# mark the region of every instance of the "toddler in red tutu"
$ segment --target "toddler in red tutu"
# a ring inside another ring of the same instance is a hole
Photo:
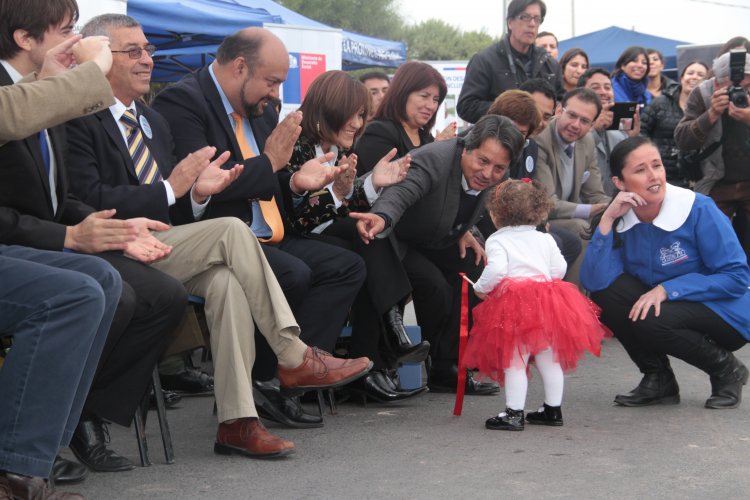
[[[485,247],[488,263],[474,287],[475,294],[484,301],[473,309],[474,320],[464,357],[465,366],[478,368],[481,373],[505,385],[506,410],[486,421],[486,428],[497,430],[524,430],[524,408],[528,384],[528,359],[533,356],[544,385],[545,399],[542,408],[525,416],[528,423],[557,426],[563,425],[561,410],[564,381],[563,371],[573,371],[586,350],[599,356],[601,343],[606,331],[598,319],[599,309],[572,284],[562,281],[567,265],[552,236],[536,230],[536,226],[546,219],[552,204],[544,188],[534,180],[507,180],[498,186],[488,202],[488,211],[498,230],[487,239]]]

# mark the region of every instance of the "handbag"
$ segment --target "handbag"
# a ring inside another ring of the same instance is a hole
[[[687,180],[696,182],[700,180],[703,176],[701,164],[704,160],[714,153],[723,142],[723,136],[720,140],[713,143],[706,148],[698,150],[684,152],[680,151],[678,155],[678,168],[681,176]]]

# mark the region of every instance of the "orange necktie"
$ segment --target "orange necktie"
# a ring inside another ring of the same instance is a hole
[[[264,219],[267,225],[271,228],[272,234],[270,238],[265,239],[259,238],[261,242],[279,243],[283,238],[284,234],[284,225],[274,196],[270,201],[259,200],[257,201],[261,210]],[[242,118],[237,112],[232,112],[231,115],[236,125],[235,132],[238,143],[244,159],[252,158],[256,155],[244,135]]]

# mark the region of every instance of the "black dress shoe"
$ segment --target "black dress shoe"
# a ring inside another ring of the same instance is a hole
[[[492,417],[486,421],[485,428],[493,430],[522,431],[524,430],[524,410],[513,410],[509,408],[506,408],[505,412],[500,413],[498,416]]]
[[[173,408],[181,401],[182,397],[181,395],[175,392],[161,389],[162,391],[165,407],[167,409]],[[156,400],[154,396],[153,389],[150,395],[149,405],[151,409],[156,409]]]
[[[545,403],[535,412],[531,412],[526,415],[526,421],[531,424],[554,426],[563,426],[563,420],[560,406],[552,407]]]
[[[430,345],[428,341],[422,341],[418,344],[413,344],[406,333],[403,323],[402,315],[398,306],[394,305],[383,317],[383,321],[385,329],[385,335],[384,339],[386,348],[381,354],[393,364],[404,363],[418,363],[424,361],[429,354]]]
[[[115,472],[131,470],[136,467],[132,462],[106,447],[110,440],[108,430],[105,423],[101,419],[81,420],[75,431],[69,446],[78,460],[92,470],[99,472]]]
[[[74,493],[69,493],[58,491],[53,491],[45,479],[38,477],[25,476],[5,472],[0,474],[0,499],[7,499],[11,500],[16,499],[53,500],[84,500],[84,496]]]
[[[617,395],[614,400],[615,404],[628,407],[636,407],[659,404],[677,404],[680,402],[679,387],[672,370],[655,373],[646,373],[637,387],[629,393],[624,395]]]
[[[450,370],[439,370],[433,369],[430,374],[428,380],[428,385],[431,391],[441,393],[455,393],[457,388],[457,367],[454,365]],[[493,382],[481,382],[475,379],[471,370],[467,370],[465,389],[465,395],[490,395],[499,392],[499,385]]]
[[[82,482],[86,477],[88,473],[88,469],[83,465],[74,461],[65,459],[58,455],[55,458],[50,475],[52,478],[55,484],[76,484]]]
[[[365,376],[349,384],[347,387],[352,393],[361,395],[365,398],[369,398],[382,403],[387,403],[404,400],[427,391],[429,389],[425,386],[412,390],[403,391],[391,388],[387,376],[383,371],[377,370],[372,370]]]
[[[306,413],[300,403],[299,398],[295,397],[287,397],[281,394],[279,386],[270,381],[266,382],[253,380],[253,394],[254,400],[259,416],[265,419],[273,421],[292,428],[315,428],[323,426],[323,421],[321,416]]]
[[[214,381],[212,377],[206,373],[196,369],[190,368],[186,368],[184,371],[176,375],[160,375],[161,385],[164,390],[176,392],[186,396],[190,396],[213,395],[214,387]]]

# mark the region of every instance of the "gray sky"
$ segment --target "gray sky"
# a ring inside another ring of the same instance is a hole
[[[575,35],[580,35],[615,25],[653,35],[700,44],[723,43],[731,37],[740,35],[750,38],[750,0],[545,0],[547,7],[547,16],[540,30],[554,32],[561,41],[573,36],[572,12],[575,12]],[[415,23],[431,18],[437,18],[465,30],[484,30],[495,37],[502,33],[504,25],[503,0],[399,0],[402,15],[407,22]]]

